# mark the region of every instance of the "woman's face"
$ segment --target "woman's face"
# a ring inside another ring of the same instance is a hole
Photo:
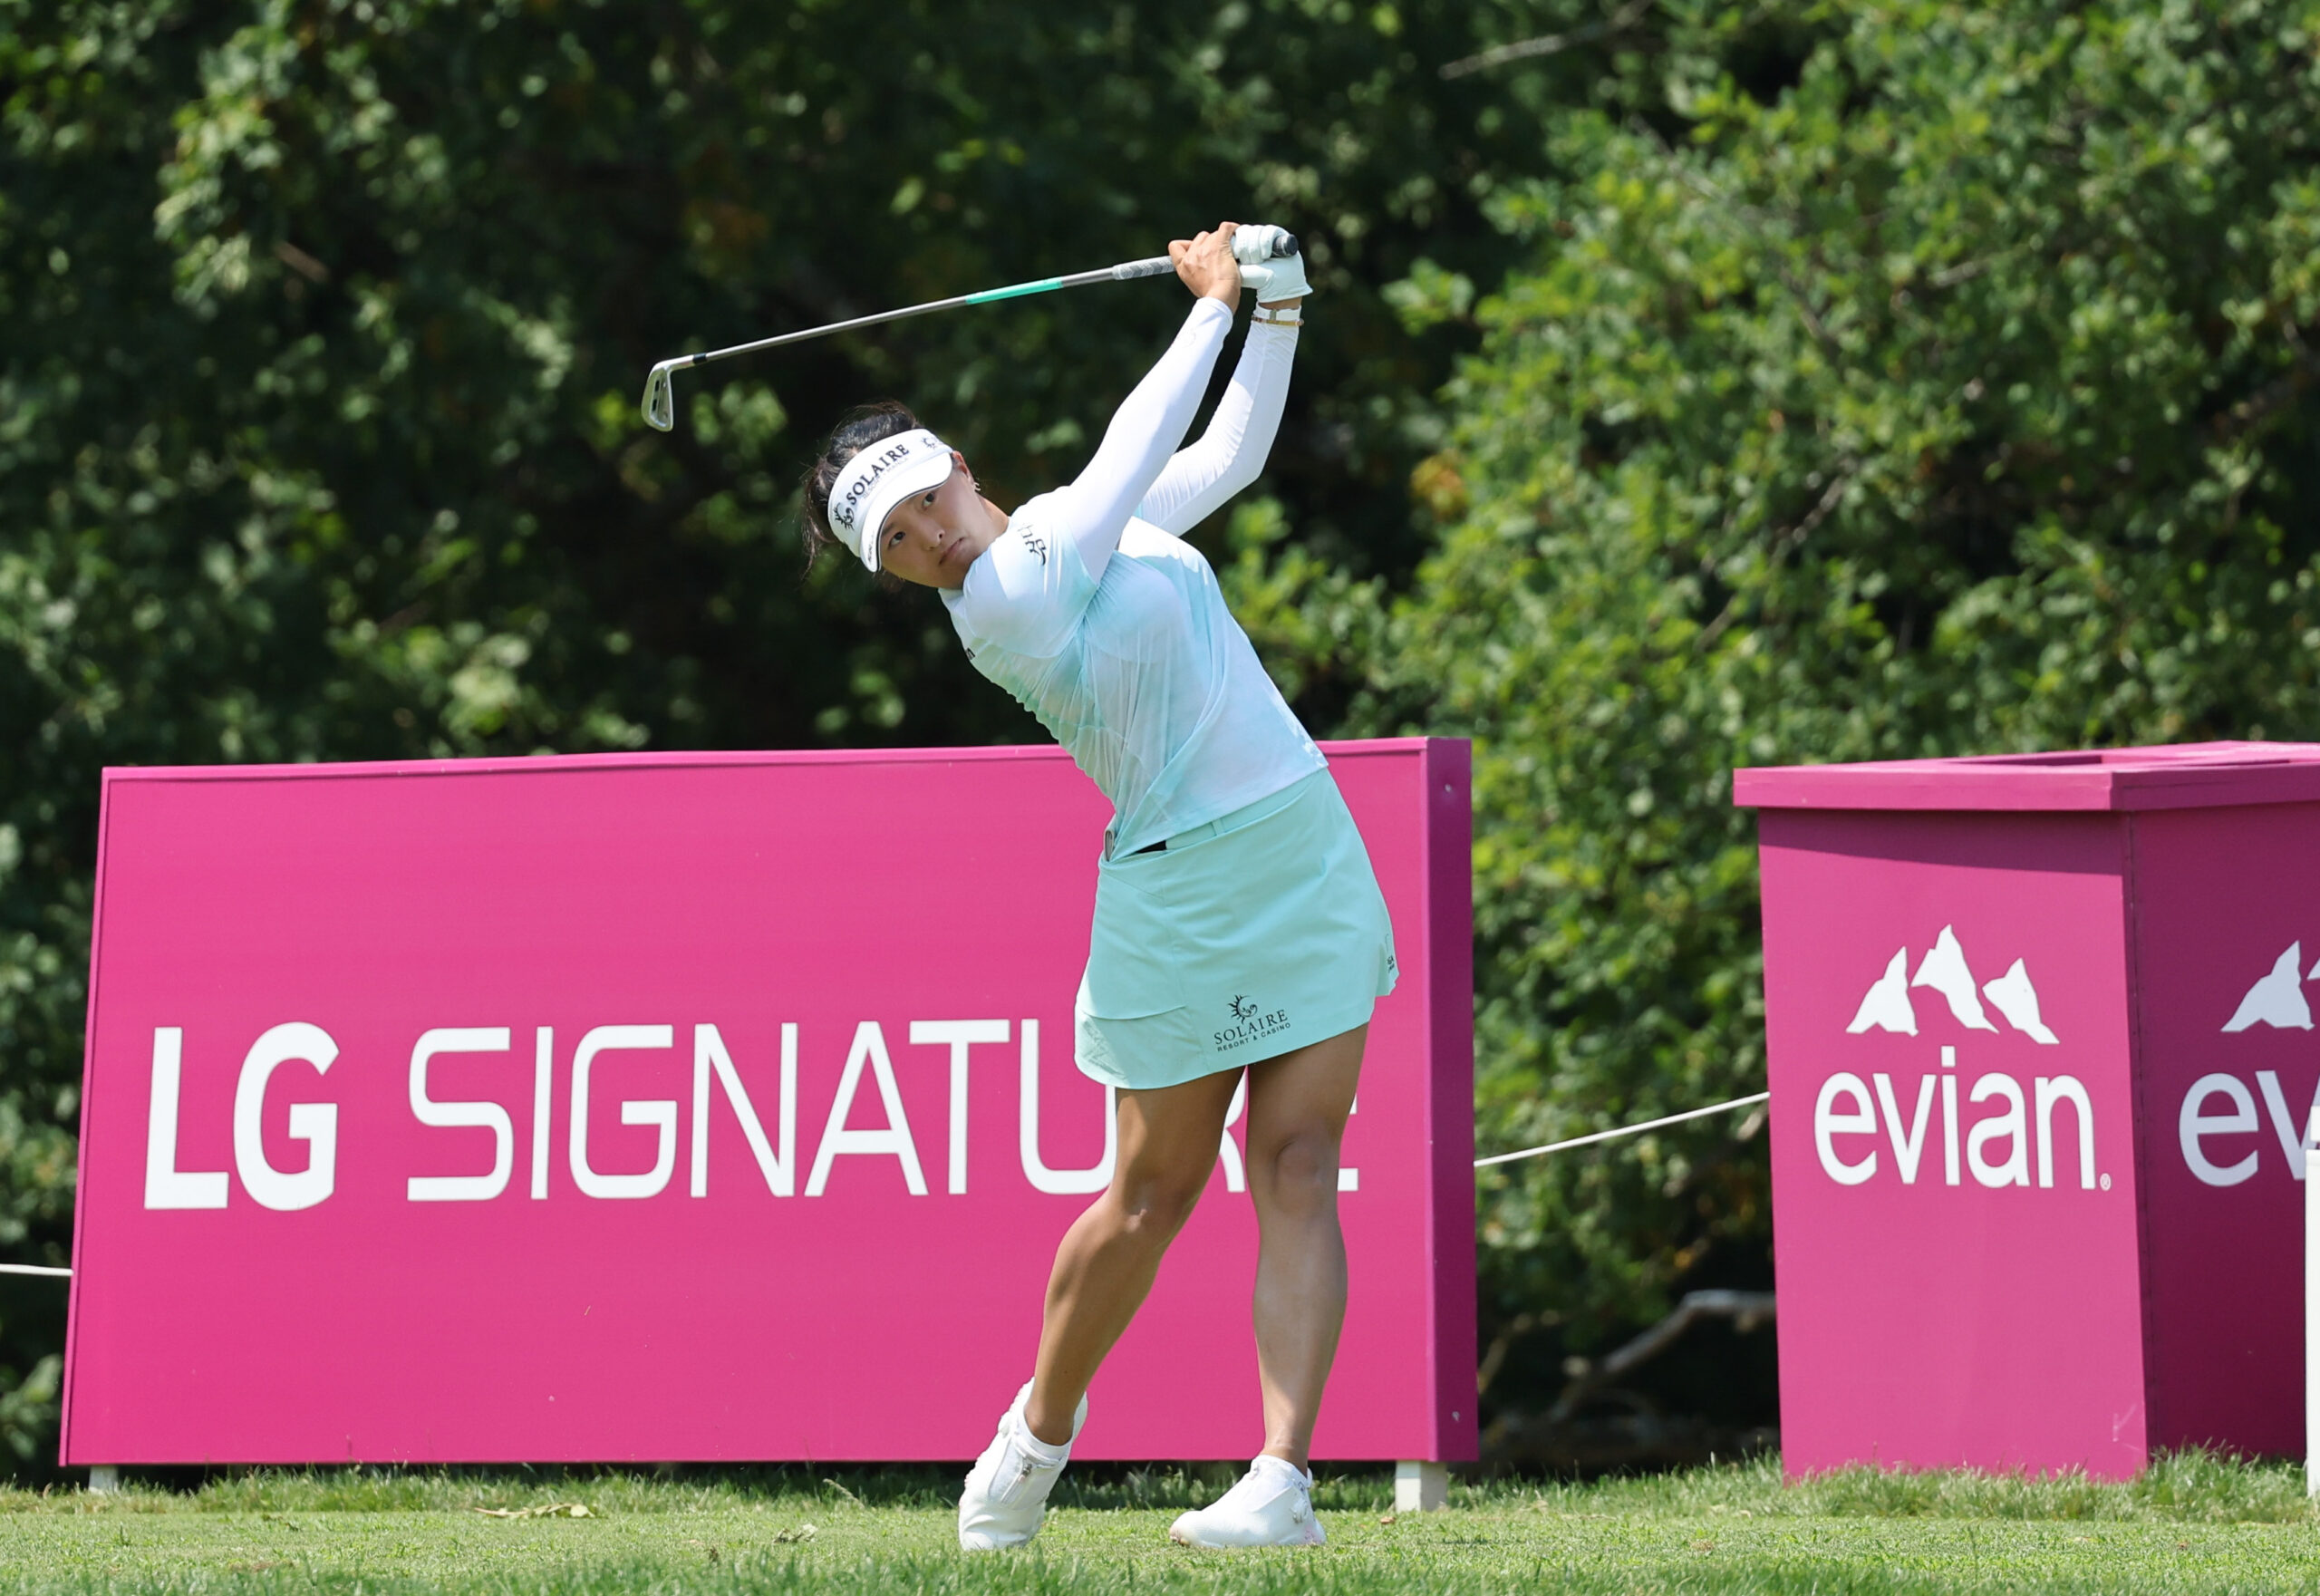
[[[963,457],[953,450],[952,474],[937,488],[903,501],[888,515],[880,532],[880,568],[907,582],[936,588],[962,588],[969,567],[1005,527],[1005,517],[978,494]]]

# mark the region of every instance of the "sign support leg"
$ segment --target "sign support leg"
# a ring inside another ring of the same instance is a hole
[[[1396,1464],[1394,1506],[1396,1513],[1439,1511],[1446,1505],[1447,1484],[1446,1465],[1442,1463],[1404,1460]]]
[[[2306,1423],[2306,1495],[2320,1497],[2320,1110],[2315,1110],[2306,1127],[2304,1189],[2305,1402]]]

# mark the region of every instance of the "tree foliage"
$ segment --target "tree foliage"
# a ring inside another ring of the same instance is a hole
[[[1422,267],[1397,292],[1413,324],[1472,315],[1484,343],[1444,394],[1455,432],[1412,479],[1441,522],[1439,547],[1399,601],[1290,558],[1250,561],[1241,588],[1277,654],[1362,679],[1357,724],[1469,732],[1478,739],[1476,855],[1484,1146],[1527,1146],[1761,1090],[1764,1059],[1752,819],[1729,807],[1733,766],[2231,737],[2320,736],[2320,77],[2310,4],[1884,4],[1696,7],[1641,64],[1666,88],[1660,114],[1575,111],[1553,123],[1549,177],[1497,196],[1493,213],[1527,258],[1471,312],[1457,274]],[[1483,1232],[1490,1323],[1586,1353],[1661,1307],[1679,1284],[1763,1275],[1769,1234],[1761,1113],[1485,1175]],[[1310,620],[1353,607],[1342,652]]]
[[[981,741],[1037,732],[961,666],[942,616],[836,567],[798,582],[790,487],[817,434],[848,403],[893,392],[962,443],[1002,500],[1062,478],[1178,312],[1164,284],[1083,291],[824,343],[680,383],[680,430],[649,434],[633,411],[644,368],[682,350],[1135,255],[1225,213],[1284,220],[1309,239],[1321,290],[1274,469],[1215,552],[1262,650],[1318,731],[1469,731],[1480,740],[1476,869],[1484,1146],[1514,1146],[1754,1090],[1763,1079],[1752,827],[1727,802],[1733,764],[2314,730],[2318,170],[2310,0],[1955,3],[1234,0],[1207,7],[904,3],[874,26],[830,0],[614,5],[582,0],[0,0],[0,1253],[63,1262],[67,1246],[97,770],[108,764],[662,747]],[[1538,1384],[1699,1282],[1745,1283],[1768,1267],[1761,1121],[1728,1120],[1484,1180],[1485,1319]],[[0,1282],[0,1442],[32,1458],[52,1422],[62,1298],[48,1282]],[[1495,44],[1553,41],[1449,80],[1436,69]]]
[[[800,585],[791,487],[818,434],[851,402],[894,393],[962,444],[1002,498],[1064,477],[1182,309],[1167,284],[1130,285],[910,324],[687,379],[674,435],[646,432],[634,411],[647,365],[681,351],[1137,255],[1225,215],[1283,221],[1303,235],[1331,311],[1317,318],[1271,487],[1295,512],[1297,545],[1338,568],[1405,574],[1422,548],[1401,488],[1456,334],[1410,334],[1377,293],[1426,247],[1491,276],[1513,247],[1477,210],[1497,182],[1533,169],[1546,125],[1532,82],[1447,83],[1435,65],[1576,12],[1579,1],[1238,0],[1211,6],[958,4],[566,0],[0,0],[0,1256],[59,1263],[66,1257],[97,783],[103,764],[448,755],[553,749],[986,741],[1039,735],[1007,699],[962,668],[939,608],[890,598],[836,566]],[[0,1442],[31,1458],[52,1417],[63,1294],[49,1282],[0,1281]]]

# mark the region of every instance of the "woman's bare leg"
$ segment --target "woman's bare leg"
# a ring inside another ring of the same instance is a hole
[[[1357,1088],[1367,1032],[1366,1026],[1249,1067],[1245,1164],[1262,1238],[1252,1306],[1266,1427],[1265,1452],[1304,1469],[1321,1398],[1338,1345],[1347,1299],[1347,1262],[1337,1207],[1339,1147]]]
[[[1187,1220],[1218,1161],[1221,1136],[1240,1072],[1229,1070],[1174,1087],[1118,1094],[1116,1163],[1111,1185],[1067,1232],[1053,1263],[1031,1394],[1025,1407],[1025,1420],[1035,1437],[1054,1446],[1070,1439],[1073,1414],[1097,1369],[1149,1291],[1166,1248]]]

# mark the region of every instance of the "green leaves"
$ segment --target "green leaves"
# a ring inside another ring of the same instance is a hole
[[[964,671],[939,611],[883,595],[837,564],[798,580],[791,488],[817,435],[850,403],[896,394],[957,440],[1002,501],[1068,476],[1181,307],[1160,284],[925,320],[681,381],[678,431],[646,432],[633,405],[654,358],[1144,252],[1223,213],[1281,220],[1305,237],[1319,291],[1270,481],[1218,530],[1217,565],[1263,655],[1316,730],[1475,735],[1483,1143],[1547,1141],[1756,1089],[1763,1073],[1752,822],[1728,807],[1732,765],[2313,730],[2320,629],[2320,79],[2309,4],[1666,4],[1643,14],[1573,5],[950,6],[912,14],[906,52],[838,5],[621,7],[426,4],[256,7],[223,21],[172,5],[0,5],[0,1245],[63,1258],[97,774],[105,763],[1031,738],[1035,729]],[[1484,1176],[1488,1317],[1591,1351],[1688,1283],[1760,1282],[1767,1232],[1761,1121],[1744,1117]],[[12,1436],[37,1430],[62,1303],[0,1324]],[[1445,82],[1439,66],[1550,34],[1572,43]],[[1503,1378],[1554,1383],[1534,1341]]]
[[[2315,72],[2308,5],[1925,5],[1696,8],[1665,35],[1665,110],[1638,117],[1577,111],[1552,123],[1556,177],[1505,186],[1492,210],[1529,258],[1474,309],[1485,343],[1445,392],[1453,431],[1412,484],[1445,526],[1413,590],[1329,663],[1359,680],[1355,724],[1475,735],[1482,1145],[1539,1143],[1759,1089],[1764,1062],[1751,820],[1728,807],[1731,766],[2320,731],[2320,480],[2314,478]],[[1487,1317],[1589,1351],[1659,1308],[1677,1284],[1762,1275],[1767,1224],[1761,1119],[1683,1127],[1633,1146],[1488,1171],[1482,1181]],[[1447,274],[1426,267],[1387,295],[1415,326],[1460,314]]]
[[[885,30],[826,0],[769,7],[700,0],[653,9],[502,0],[192,7],[165,0],[0,0],[0,836],[16,839],[0,888],[0,1249],[52,1263],[65,1259],[98,774],[105,764],[408,757],[604,749],[1036,739],[1029,719],[966,668],[938,605],[887,596],[836,564],[801,582],[792,488],[821,433],[854,402],[901,396],[961,444],[996,495],[1018,501],[1077,470],[1113,404],[1182,316],[1182,294],[1158,282],[926,320],[681,378],[679,430],[648,433],[634,411],[651,362],[695,348],[1147,253],[1224,215],[1282,221],[1304,236],[1322,290],[1275,469],[1297,534],[1274,547],[1338,585],[1339,612],[1420,553],[1399,482],[1429,443],[1408,425],[1449,368],[1452,337],[1408,335],[1376,294],[1420,251],[1489,282],[1514,247],[1481,221],[1476,197],[1540,147],[1539,121],[1513,82],[1443,85],[1430,72],[1529,14],[1439,3],[1337,12],[1290,0],[1221,6],[922,5]],[[25,1380],[62,1339],[62,1294],[44,1286],[0,1326],[0,1381],[35,1431],[53,1405]],[[1335,645],[1285,608],[1281,661],[1329,715],[1348,679],[1297,664]]]

